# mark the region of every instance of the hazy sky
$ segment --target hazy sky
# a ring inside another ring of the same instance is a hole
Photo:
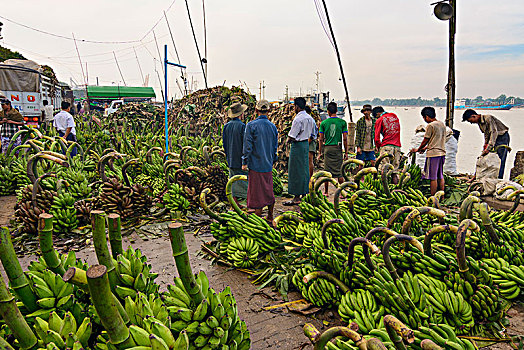
[[[238,85],[245,82],[252,93],[258,94],[260,81],[265,80],[267,99],[282,98],[287,84],[292,94],[309,91],[315,87],[315,72],[320,71],[320,89],[330,91],[337,99],[344,96],[335,54],[320,24],[314,0],[206,0],[209,85]],[[444,87],[447,74],[447,22],[440,21],[432,14],[431,0],[373,0],[367,1],[327,0],[348,81],[351,99],[379,97],[445,97]],[[141,85],[142,80],[134,50],[135,49],[144,74],[160,96],[159,85],[153,57],[159,59],[152,32],[147,34],[173,0],[89,0],[18,0],[3,3],[0,15],[29,26],[60,35],[98,41],[143,41],[130,44],[96,44],[79,42],[78,46],[84,65],[87,61],[89,84],[95,84],[98,76],[100,85],[123,84],[113,57],[113,50],[118,58],[126,85]],[[497,96],[502,93],[524,97],[524,0],[458,0],[457,61],[457,96]],[[73,41],[42,34],[0,19],[4,24],[0,44],[20,52],[29,59],[52,66],[61,80],[69,83],[70,76],[78,83],[83,83],[82,73]],[[189,75],[198,81],[198,88],[205,86],[187,16],[184,0],[176,0],[167,13],[182,64],[187,65]],[[189,0],[200,50],[203,51],[202,0]],[[171,61],[177,61],[166,24],[164,20],[154,29],[162,55],[164,44],[168,44]],[[174,79],[181,74],[170,67],[169,95],[180,94]],[[162,70],[157,60],[156,67],[161,76]]]

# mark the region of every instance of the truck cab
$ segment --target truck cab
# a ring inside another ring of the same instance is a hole
[[[115,100],[113,101],[112,101],[109,107],[105,109],[104,114],[105,118],[106,117],[117,111],[119,107],[123,105],[125,101],[121,100]]]

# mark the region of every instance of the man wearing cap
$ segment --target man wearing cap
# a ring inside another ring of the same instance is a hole
[[[306,107],[306,100],[302,97],[297,97],[294,101],[296,115],[292,123],[291,129],[288,134],[288,140],[291,144],[291,148],[289,156],[288,167],[288,193],[295,196],[293,200],[283,204],[285,205],[299,205],[301,196],[306,195],[309,191],[309,144],[312,140],[312,136],[316,126],[314,119],[305,111]]]
[[[2,99],[1,102],[2,111],[0,113],[0,133],[2,149],[2,153],[6,154],[10,144],[12,143],[12,147],[15,147],[21,144],[21,139],[19,136],[15,141],[11,141],[13,137],[18,131],[20,126],[24,124],[23,121],[23,117],[17,110],[12,107],[11,102],[7,99]]]
[[[248,175],[247,171],[242,170],[242,162],[243,142],[246,125],[240,120],[248,107],[238,102],[234,102],[230,107],[227,114],[229,122],[225,124],[222,135],[223,141],[223,145],[229,169],[229,176],[230,178],[236,175]],[[239,199],[247,199],[247,183],[244,181],[237,181],[233,183],[232,190],[233,197],[237,203]]]
[[[378,106],[372,109],[372,115],[377,119],[375,123],[375,135],[374,139],[375,145],[379,152],[380,156],[387,154],[393,157],[389,158],[389,162],[396,170],[399,166],[401,153],[400,148],[401,148],[400,133],[400,123],[398,117],[393,113],[387,113],[382,107]],[[396,182],[397,179],[395,174],[392,181]],[[381,171],[384,163],[382,163],[378,170]]]
[[[503,179],[504,175],[505,165],[507,157],[510,139],[509,132],[509,128],[498,119],[491,115],[481,115],[472,109],[467,109],[463,115],[463,122],[468,122],[472,124],[477,124],[484,135],[485,140],[483,150],[481,155],[483,156],[491,152],[496,150],[497,154],[501,160],[501,164],[499,170],[499,179]],[[497,147],[499,146],[507,146],[505,147]]]
[[[277,160],[278,132],[276,126],[268,120],[267,115],[270,109],[270,103],[266,100],[260,100],[256,106],[257,119],[248,123],[245,130],[243,147],[242,168],[245,172],[249,170],[249,178],[247,196],[247,208],[255,210],[255,215],[262,216],[262,209],[268,205],[267,221],[273,226],[273,212],[275,200],[273,189],[273,180],[272,173],[273,165]]]
[[[376,118],[372,117],[372,106],[366,103],[360,111],[365,115],[359,119],[356,124],[356,143],[357,153],[356,158],[365,162],[369,161],[373,167],[374,166],[376,157],[375,154],[374,139]]]

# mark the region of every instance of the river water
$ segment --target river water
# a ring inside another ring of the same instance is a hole
[[[458,172],[474,174],[475,170],[475,166],[477,158],[481,153],[484,142],[484,138],[479,128],[476,124],[464,123],[462,121],[463,110],[455,110],[455,119],[454,128],[462,132],[458,143],[457,164]],[[477,110],[482,114],[490,114],[496,117],[509,127],[511,152],[506,163],[505,175],[505,179],[509,178],[510,170],[513,166],[516,152],[520,150],[524,150],[524,108],[515,108],[505,111],[498,111]],[[410,150],[411,139],[415,132],[416,125],[426,124],[420,115],[421,107],[385,107],[386,111],[394,113],[399,117],[401,125],[401,133],[402,151],[406,153]],[[436,107],[437,119],[444,121],[446,112],[445,108]],[[362,115],[359,108],[353,106],[352,111],[354,121],[357,121]]]

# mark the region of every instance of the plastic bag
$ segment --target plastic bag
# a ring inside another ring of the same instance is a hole
[[[507,186],[512,186],[516,188],[516,190],[519,190],[523,189],[523,187],[519,184],[515,182],[509,181],[502,181],[498,183],[497,184],[496,189],[495,198],[499,200],[508,200],[507,197],[512,193],[515,191],[514,189],[508,189],[499,195],[498,191]]]
[[[445,161],[443,169],[444,173],[448,175],[458,175],[457,168],[456,157],[458,149],[458,142],[455,137],[451,136],[446,142],[445,146],[446,152]]]
[[[411,142],[411,148],[409,149],[417,148],[420,146],[424,138],[424,132],[418,132],[412,137]],[[420,153],[416,152],[416,158],[415,162],[421,169],[423,173],[425,168],[426,154],[424,153]]]
[[[478,157],[476,165],[476,180],[481,182],[485,179],[490,179],[494,178],[494,179],[498,178],[499,171],[501,163],[500,159],[496,153],[491,153],[491,152],[486,155]]]

